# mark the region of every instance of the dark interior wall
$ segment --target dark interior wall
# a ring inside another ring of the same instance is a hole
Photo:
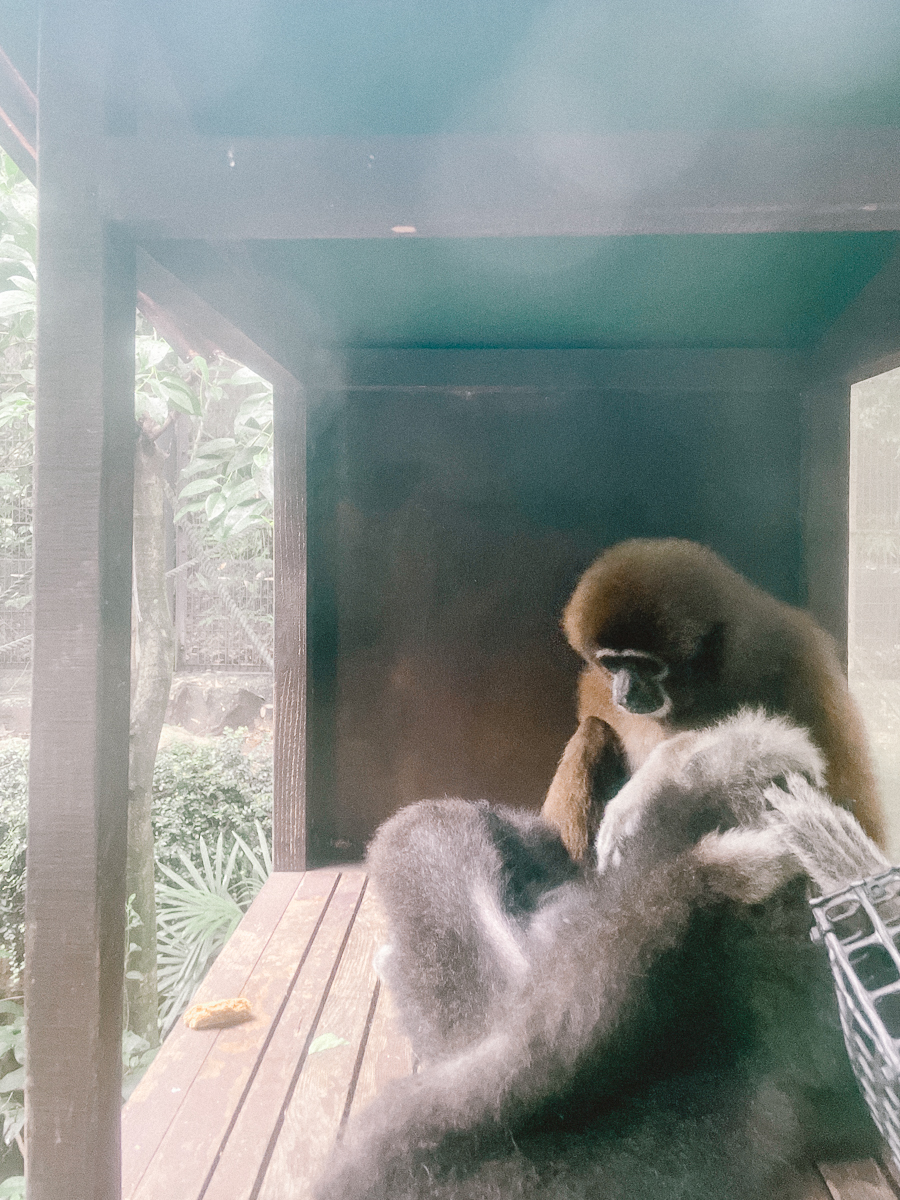
[[[382,388],[320,394],[311,407],[309,429],[310,737],[310,830],[314,855],[357,854],[376,825],[398,807],[428,796],[453,795],[538,806],[564,744],[574,727],[574,689],[578,663],[559,632],[559,614],[580,572],[604,546],[631,536],[685,536],[706,542],[758,583],[790,602],[802,602],[800,400],[785,391],[663,394],[593,390]]]

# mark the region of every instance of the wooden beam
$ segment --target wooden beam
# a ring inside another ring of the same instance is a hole
[[[129,223],[141,236],[214,239],[534,236],[900,230],[900,129],[886,127],[644,132],[602,135],[369,137],[365,138],[205,139],[189,136],[107,138],[104,154],[104,200],[110,217]]]
[[[35,514],[34,650],[26,918],[26,1007],[27,1011],[26,1164],[30,1200],[116,1200],[120,1192],[121,1045],[128,764],[134,357],[134,256],[131,241],[110,228],[98,210],[97,146],[102,130],[105,38],[116,12],[106,0],[47,0],[42,10],[41,68],[38,359]]]
[[[677,394],[693,392],[748,392],[797,390],[809,381],[809,365],[804,352],[730,349],[669,350],[606,350],[584,349],[540,350],[349,349],[345,352],[340,387],[377,390],[420,389],[426,390],[519,388],[530,393],[547,389],[588,389],[594,391],[628,391]]]
[[[811,357],[811,365],[817,372],[842,378],[851,383],[888,371],[900,365],[900,251],[899,249],[836,320]]]
[[[187,330],[198,327],[228,353],[264,376],[277,387],[281,382],[290,387],[299,378],[306,387],[341,388],[343,380],[340,355],[334,351],[320,318],[289,284],[257,270],[250,247],[243,243],[224,242],[213,244],[206,242],[185,248],[177,243],[152,243],[138,257],[140,286],[182,322]],[[177,274],[186,254],[191,275],[188,285]]]
[[[171,317],[181,335],[188,343],[199,342],[207,347],[211,345],[249,368],[277,387],[292,387],[296,382],[285,367],[212,306],[200,297],[172,273],[159,264],[143,248],[137,251],[137,284],[139,291],[144,293]]]
[[[306,400],[296,382],[291,387],[283,384],[274,388],[275,518],[275,696],[273,853],[275,871],[299,871],[307,867],[306,760],[307,712],[306,435]]]

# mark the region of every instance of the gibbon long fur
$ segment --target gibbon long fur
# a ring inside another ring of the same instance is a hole
[[[885,838],[884,817],[861,718],[852,700],[833,640],[807,613],[784,604],[740,576],[712,551],[691,541],[638,539],[612,546],[582,575],[564,613],[563,627],[569,641],[587,664],[580,677],[578,703],[579,727],[564,752],[541,812],[558,829],[573,858],[584,859],[605,803],[659,742],[678,731],[703,727],[747,706],[786,716],[808,731],[825,758],[825,789],[836,802],[852,811],[867,834],[883,847]]]
[[[575,871],[554,831],[533,815],[454,800],[424,802],[403,810],[381,827],[369,851],[371,875],[387,909],[390,943],[380,963],[422,1066],[417,1074],[396,1082],[350,1124],[316,1193],[318,1200],[760,1200],[789,1200],[797,1183],[796,1163],[804,1157],[872,1154],[879,1140],[855,1084],[843,1046],[827,958],[809,939],[808,887],[825,888],[884,868],[884,858],[855,822],[820,793],[824,761],[805,733],[784,720],[746,713],[659,745],[608,812],[614,828],[605,832],[604,869]]]

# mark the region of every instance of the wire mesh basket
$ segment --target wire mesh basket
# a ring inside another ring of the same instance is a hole
[[[900,868],[896,867],[811,902],[816,924],[811,935],[826,945],[834,978],[844,1038],[853,1069],[875,1121],[896,1163],[900,1164],[900,948]]]

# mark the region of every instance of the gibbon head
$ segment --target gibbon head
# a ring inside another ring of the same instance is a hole
[[[600,556],[582,576],[564,613],[563,626],[570,643],[590,665],[608,673],[611,699],[617,709],[663,721],[694,723],[719,716],[730,706],[722,691],[731,632],[753,611],[758,614],[761,593],[704,546],[680,539],[638,539],[616,545]],[[759,674],[768,677],[765,687],[771,691],[771,664],[761,664]],[[741,702],[752,703],[757,699],[750,685]]]

